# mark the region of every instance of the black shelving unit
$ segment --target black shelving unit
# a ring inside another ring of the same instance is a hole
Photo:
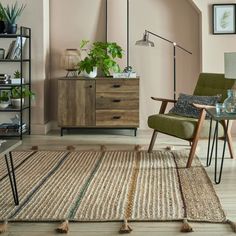
[[[22,93],[22,91],[24,86],[27,86],[31,92],[31,28],[25,27],[21,26],[23,27],[20,27],[20,33],[18,34],[0,34],[0,39],[17,39],[17,37],[20,37],[20,43],[21,47],[20,52],[20,59],[1,59],[0,62],[3,63],[19,63],[19,70],[21,74],[20,83],[18,84],[0,84],[0,90],[10,90],[14,87],[20,87]],[[2,130],[0,133],[0,138],[10,138],[17,137],[21,139],[23,138],[23,134],[27,133],[28,134],[32,133],[31,132],[31,99],[29,96],[28,100],[27,105],[23,105],[23,99],[21,98],[20,106],[19,108],[15,108],[11,106],[8,106],[8,107],[4,109],[0,109],[0,113],[4,112],[5,113],[9,112],[10,113],[18,113],[20,118],[20,127],[18,132],[11,132],[13,131],[5,132],[5,134]],[[22,37],[25,37],[28,42],[24,43],[29,46],[28,47],[28,51],[27,55],[24,55],[24,50],[22,41]],[[24,111],[29,113],[25,115],[27,118],[27,128],[24,132],[22,129],[24,122],[25,124],[23,115]],[[24,75],[26,71],[26,63],[29,64],[27,68],[28,70],[27,79]],[[23,76],[25,80],[23,84]]]

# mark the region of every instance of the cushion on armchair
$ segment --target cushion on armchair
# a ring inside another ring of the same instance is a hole
[[[169,112],[169,113],[187,117],[198,118],[200,115],[200,109],[197,108],[191,105],[194,103],[200,104],[203,105],[210,105],[214,106],[216,103],[220,101],[221,97],[221,95],[211,96],[203,96],[189,95],[181,93],[175,105]]]

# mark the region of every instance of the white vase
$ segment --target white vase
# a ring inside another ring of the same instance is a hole
[[[89,73],[88,74],[85,70],[83,73],[84,76],[90,78],[95,78],[97,75],[97,67],[93,67],[93,71],[92,71]]]
[[[11,102],[12,106],[18,108],[20,108],[21,104],[21,99],[20,98],[14,99],[12,97]],[[24,104],[24,98],[22,98],[22,107]]]

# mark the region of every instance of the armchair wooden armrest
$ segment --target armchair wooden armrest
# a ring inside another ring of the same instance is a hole
[[[210,105],[206,105],[194,103],[190,104],[196,108],[202,109],[206,109],[215,108],[215,106]]]
[[[160,101],[162,102],[161,105],[159,112],[159,114],[164,114],[165,111],[167,106],[168,102],[175,103],[178,101],[173,99],[159,98],[156,97],[152,97],[150,98],[156,101]]]

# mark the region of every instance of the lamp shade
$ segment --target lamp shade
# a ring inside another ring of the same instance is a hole
[[[137,41],[136,40],[136,45],[140,46],[144,46],[148,47],[149,46],[154,47],[155,46],[153,42],[149,40],[149,34],[146,32],[145,32],[142,39]]]
[[[236,79],[236,52],[232,52],[228,53],[224,53],[224,60],[225,74],[225,78],[228,79]]]
[[[65,51],[63,63],[63,66],[65,70],[70,71],[76,70],[76,66],[78,62],[79,62],[81,58],[80,55],[80,51],[77,49],[66,49]]]

